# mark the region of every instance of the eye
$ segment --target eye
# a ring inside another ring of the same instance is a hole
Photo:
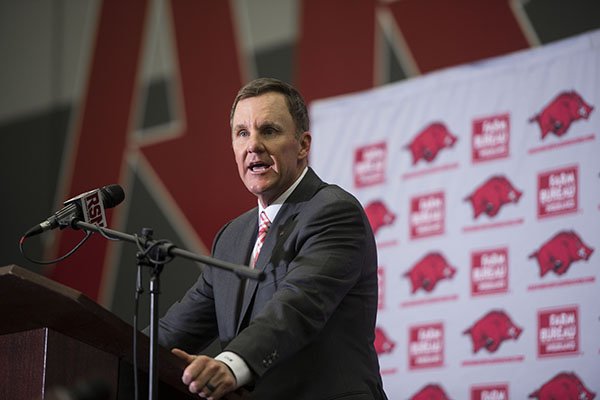
[[[272,135],[276,133],[277,133],[277,129],[275,127],[269,126],[267,127],[265,127],[264,131],[263,129],[264,134],[268,135]]]
[[[249,136],[249,132],[247,130],[243,129],[237,132],[237,136],[240,137],[245,137]]]

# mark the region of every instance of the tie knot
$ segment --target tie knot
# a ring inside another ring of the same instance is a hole
[[[251,260],[251,268],[253,268],[257,260],[262,246],[264,242],[271,223],[268,217],[263,210],[259,215],[259,220],[260,220],[258,233],[253,256]]]
[[[259,234],[262,233],[266,233],[268,230],[271,224],[271,222],[268,217],[264,211],[262,211],[259,217],[260,221],[259,228]]]

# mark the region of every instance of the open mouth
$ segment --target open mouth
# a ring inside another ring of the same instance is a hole
[[[248,168],[251,172],[260,173],[267,171],[271,166],[272,165],[259,161],[256,162],[251,162],[248,167]]]

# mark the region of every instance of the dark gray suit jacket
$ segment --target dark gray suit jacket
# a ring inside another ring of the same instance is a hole
[[[359,202],[341,188],[323,183],[310,168],[302,181],[282,206],[268,233],[255,267],[266,272],[266,279],[259,283],[250,280],[244,292],[245,282],[234,274],[206,266],[202,275],[181,301],[173,305],[160,322],[159,341],[166,348],[179,347],[191,353],[198,353],[218,336],[224,349],[241,355],[256,377],[251,398],[264,400],[301,399],[313,400],[338,399],[385,399],[380,376],[377,356],[373,345],[377,303],[377,265],[376,246],[369,223]],[[213,248],[213,257],[239,264],[247,264],[258,232],[256,208],[228,223],[217,235]]]

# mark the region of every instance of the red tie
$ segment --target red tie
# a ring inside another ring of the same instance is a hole
[[[256,249],[254,255],[253,260],[251,264],[251,268],[254,268],[257,260],[260,253],[261,248],[265,240],[266,236],[271,224],[271,222],[268,217],[264,211],[262,211],[259,216],[260,221],[259,228],[256,245]]]

